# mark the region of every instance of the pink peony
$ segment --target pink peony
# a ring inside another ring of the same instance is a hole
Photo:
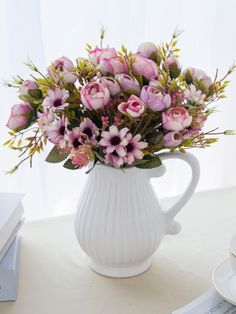
[[[181,133],[175,131],[171,131],[164,135],[164,146],[167,147],[175,147],[179,145],[182,141],[183,139]]]
[[[44,108],[52,108],[56,111],[60,109],[63,109],[69,105],[66,101],[69,96],[67,91],[64,89],[61,90],[61,89],[57,87],[53,90],[48,90],[48,96],[44,99],[43,104]]]
[[[100,79],[100,83],[106,87],[109,91],[111,96],[113,96],[119,93],[120,93],[121,90],[119,85],[115,79],[111,77],[103,77]]]
[[[31,123],[33,116],[33,110],[30,104],[25,102],[23,103],[17,104],[12,107],[10,116],[7,123],[7,127],[15,132],[17,132],[27,128]]]
[[[132,64],[132,69],[135,75],[141,76],[145,77],[149,81],[154,79],[159,76],[157,75],[159,74],[157,66],[155,62],[144,57],[140,54],[135,54],[134,56],[133,54],[134,60]]]
[[[172,107],[174,108],[170,108],[166,111],[162,113],[162,115],[163,127],[168,130],[179,131],[180,131],[189,126],[191,126],[190,125],[192,121],[192,117],[184,107]]]
[[[54,79],[55,81],[59,81],[61,79],[66,83],[74,83],[77,79],[77,77],[73,74],[74,68],[73,64],[71,60],[64,56],[61,57],[52,62],[52,66],[51,64],[48,68],[48,75]]]
[[[94,65],[98,65],[104,58],[109,58],[116,57],[117,55],[117,53],[115,49],[113,48],[95,48],[95,49],[90,51],[89,54],[89,59]]]
[[[88,110],[96,110],[105,107],[108,103],[110,98],[110,94],[108,88],[101,84],[96,82],[90,82],[83,86],[81,90],[81,98],[82,102],[84,105]]]
[[[115,77],[115,78],[119,84],[123,92],[133,95],[132,94],[139,96],[140,94],[140,86],[137,80],[130,77],[129,75],[125,74],[117,74]]]
[[[132,97],[131,95],[127,102],[124,102],[120,104],[119,103],[118,110],[121,112],[130,116],[134,118],[138,117],[143,114],[144,111],[146,106],[145,105],[141,100],[139,97],[133,95]]]
[[[109,131],[103,131],[101,134],[102,139],[100,140],[99,144],[106,149],[106,153],[110,154],[116,152],[120,157],[124,157],[126,154],[125,146],[129,143],[128,142],[126,138],[127,131],[128,133],[128,128],[124,128],[120,130],[115,126],[113,125],[109,127]]]
[[[153,86],[143,86],[140,97],[143,102],[151,109],[154,111],[161,111],[166,108],[170,107],[171,103],[171,98],[169,94],[162,95],[162,94],[158,88]]]
[[[145,154],[141,151],[144,149],[149,145],[145,142],[139,141],[141,140],[141,136],[142,135],[138,134],[133,137],[131,133],[128,133],[126,137],[128,141],[128,143],[126,147],[126,151],[127,153],[125,157],[124,156],[124,160],[128,165],[132,165],[135,160],[139,160],[143,159],[144,155]]]
[[[19,90],[21,95],[24,96],[28,95],[30,90],[33,90],[38,89],[38,85],[33,81],[29,80],[26,80],[20,85]]]
[[[128,72],[128,67],[125,61],[122,57],[118,56],[117,57],[107,58],[102,59],[99,65],[100,70],[104,75],[111,74],[114,76],[117,74],[123,73],[127,74]]]

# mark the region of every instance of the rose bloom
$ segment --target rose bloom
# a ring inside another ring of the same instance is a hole
[[[100,79],[100,83],[106,87],[109,91],[111,96],[113,96],[119,93],[121,90],[119,85],[115,79],[111,77],[103,77]]]
[[[192,121],[192,117],[184,107],[172,107],[174,108],[169,108],[168,110],[162,113],[162,115],[163,127],[167,130],[180,131],[189,126],[191,126],[190,125]]]
[[[118,110],[121,112],[130,116],[134,118],[136,118],[143,114],[144,111],[146,106],[145,105],[141,100],[139,97],[133,95],[133,96],[130,97],[127,102],[124,102],[120,104],[119,103]]]
[[[183,138],[181,134],[181,133],[175,131],[171,131],[164,135],[164,146],[169,147],[175,147],[177,146],[182,142]]]
[[[90,82],[83,86],[81,90],[81,98],[82,102],[87,109],[90,110],[96,110],[102,108],[108,104],[110,97],[109,89],[100,83],[94,82]]]
[[[195,82],[193,81],[201,82],[203,86],[203,92],[208,92],[211,85],[212,85],[212,81],[210,77],[202,70],[190,67],[188,68],[186,68],[183,72],[183,78],[186,80],[187,84],[191,84]]]
[[[127,74],[128,72],[128,67],[125,61],[122,57],[118,56],[117,57],[107,58],[102,59],[100,63],[99,64],[99,68],[100,70],[104,75],[111,74],[114,76],[117,74],[123,73]]]
[[[94,65],[98,65],[104,58],[109,58],[116,57],[117,55],[117,53],[115,49],[113,48],[98,48],[98,47],[89,52],[89,59]]]
[[[158,70],[156,63],[151,60],[144,57],[140,54],[135,54],[134,56],[133,54],[134,60],[134,61],[132,64],[132,69],[135,75],[141,76],[145,77],[149,81],[156,78],[157,77],[159,73]]]
[[[32,120],[33,114],[33,110],[30,104],[25,102],[23,103],[17,104],[12,107],[10,116],[7,123],[7,127],[15,132],[17,132],[27,128],[30,124]]]
[[[139,46],[137,51],[142,54],[145,58],[151,59],[155,57],[157,53],[157,47],[154,43],[150,42],[144,42],[139,45],[141,46]]]
[[[29,90],[33,90],[38,89],[38,85],[33,81],[29,80],[26,80],[20,85],[19,90],[21,95],[24,96],[28,95],[29,91]]]
[[[53,61],[51,66],[48,67],[48,75],[51,77],[56,81],[60,80],[61,79],[66,83],[74,83],[77,79],[77,77],[72,73],[74,69],[74,68],[73,64],[71,60],[64,56]],[[57,72],[57,70],[59,72],[59,76]]]
[[[125,74],[117,74],[115,77],[115,78],[119,84],[123,92],[133,95],[132,94],[139,96],[137,95],[140,95],[140,86],[137,80],[136,79],[132,79],[129,75]]]
[[[153,86],[143,86],[140,97],[143,102],[151,109],[154,111],[161,111],[166,108],[170,107],[171,103],[171,98],[169,94],[163,95],[162,94],[158,88]]]

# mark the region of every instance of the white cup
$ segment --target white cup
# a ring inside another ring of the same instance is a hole
[[[235,235],[231,238],[230,243],[230,257],[231,265],[235,273],[236,273],[236,235]]]

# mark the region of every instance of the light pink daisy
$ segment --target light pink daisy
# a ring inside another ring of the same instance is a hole
[[[115,167],[115,168],[119,168],[123,165],[124,161],[124,158],[118,155],[116,151],[111,152],[113,153],[107,153],[105,156],[105,164],[109,164]]]
[[[44,108],[54,108],[54,110],[62,109],[68,106],[70,104],[66,102],[66,101],[69,96],[67,91],[64,89],[61,90],[61,89],[57,87],[53,90],[48,90],[48,97],[45,98],[43,104]]]
[[[120,157],[124,157],[126,154],[125,146],[128,144],[128,140],[126,139],[126,135],[129,130],[128,128],[124,128],[120,130],[114,125],[113,125],[109,127],[109,131],[103,131],[101,134],[102,138],[99,143],[101,146],[105,148],[107,154],[112,154],[110,153],[116,152]]]
[[[68,120],[64,116],[60,118],[53,121],[50,125],[45,128],[46,137],[60,149],[62,150],[66,148],[68,140],[68,130],[67,128],[68,124]]]
[[[131,133],[129,133],[126,136],[127,141],[128,139],[128,143],[126,147],[125,148],[127,153],[125,157],[124,158],[125,162],[129,165],[132,165],[135,159],[141,160],[144,156],[144,153],[141,151],[149,145],[145,142],[139,140],[141,140],[141,136],[142,135],[138,134],[133,137]]]
[[[83,137],[85,137],[85,139],[89,141],[92,145],[96,145],[97,143],[96,137],[99,135],[99,131],[96,125],[92,122],[90,118],[85,118],[82,123],[81,123],[79,127]]]
[[[50,108],[46,110],[45,109],[43,113],[38,112],[38,125],[39,127],[42,131],[43,132],[45,131],[45,127],[46,129],[56,118],[55,112]]]
[[[77,150],[82,143],[81,132],[79,127],[77,127],[73,128],[70,132],[69,130],[69,145],[73,150]]]

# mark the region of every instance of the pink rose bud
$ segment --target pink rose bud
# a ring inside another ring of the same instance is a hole
[[[89,59],[94,65],[98,65],[104,58],[109,58],[116,57],[117,55],[117,53],[115,49],[113,48],[95,48],[95,49],[90,51],[89,55]]]
[[[164,146],[169,147],[175,147],[179,145],[182,141],[183,139],[181,133],[174,131],[172,131],[164,135]]]
[[[171,98],[169,94],[162,95],[162,94],[158,88],[153,86],[143,86],[140,97],[143,102],[151,109],[154,111],[161,111],[166,108],[170,107],[171,103]]]
[[[186,129],[182,131],[182,135],[183,139],[189,139],[193,136],[197,136],[199,134],[199,130],[194,130],[190,128],[191,129]]]
[[[158,69],[156,63],[151,60],[144,57],[140,54],[135,54],[134,56],[133,54],[134,60],[134,61],[132,64],[132,69],[135,75],[144,77],[149,81],[156,78],[158,75],[159,74]]]
[[[164,67],[169,70],[171,78],[173,79],[177,78],[180,74],[181,73],[181,69],[179,61],[176,57],[172,56],[172,57],[167,58],[165,61]]]
[[[207,117],[205,115],[201,114],[198,114],[194,115],[192,120],[191,127],[194,130],[201,130],[204,126],[204,124],[207,119]]]
[[[122,57],[118,56],[117,57],[107,58],[102,59],[99,65],[100,70],[104,75],[111,74],[114,76],[117,74],[123,73],[127,74],[128,72],[128,67],[125,61]]]
[[[186,68],[183,72],[183,77],[187,84],[193,84],[204,93],[207,94],[209,91],[210,86],[211,88],[212,82],[212,81],[210,77],[203,71],[202,70],[190,67],[188,68]]]
[[[119,93],[120,93],[121,90],[119,85],[115,79],[111,77],[103,77],[100,79],[100,83],[106,87],[109,91],[111,96],[113,96]]]
[[[187,110],[183,107],[172,107],[174,108],[169,108],[168,110],[162,113],[162,115],[163,127],[168,130],[179,131],[180,131],[190,126],[190,125],[192,121],[192,117]]]
[[[128,100],[127,102],[124,102],[119,105],[118,108],[119,111],[132,117],[135,118],[139,117],[144,111],[145,109],[145,105],[138,96],[131,96]]]
[[[155,58],[155,57],[157,53],[157,48],[155,44],[151,42],[143,42],[145,43],[141,43],[140,46],[139,46],[137,51],[142,54],[145,58],[151,59]]]
[[[29,80],[26,80],[20,85],[19,90],[21,95],[23,96],[27,96],[29,94],[29,90],[33,90],[38,89],[38,85],[33,81]]]
[[[17,104],[12,107],[10,116],[6,126],[15,132],[17,132],[27,128],[31,123],[33,116],[33,110],[29,103],[24,102],[24,103]]]
[[[117,74],[115,77],[115,78],[119,84],[123,92],[127,93],[128,94],[140,95],[140,86],[137,80],[136,79],[132,79],[129,75],[125,74]]]
[[[51,66],[48,67],[48,75],[51,77],[56,81],[60,80],[61,79],[66,83],[74,83],[77,79],[75,75],[73,73],[74,68],[73,64],[71,60],[64,56],[53,61]],[[59,72],[59,75],[56,73]]]
[[[90,82],[83,86],[80,93],[82,102],[87,109],[90,110],[96,110],[102,108],[108,104],[110,98],[110,94],[108,88],[99,83],[95,82]]]

